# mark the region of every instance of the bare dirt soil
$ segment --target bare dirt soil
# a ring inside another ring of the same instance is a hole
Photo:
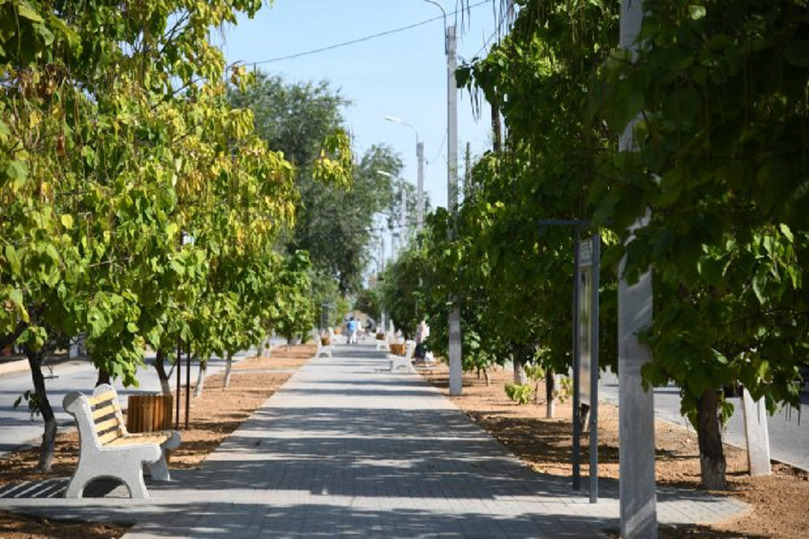
[[[545,419],[546,407],[544,399],[521,406],[508,399],[504,389],[505,383],[513,381],[513,371],[496,368],[490,372],[491,385],[487,387],[485,380],[472,374],[465,374],[462,396],[451,398],[456,405],[478,424],[502,442],[516,455],[540,473],[571,478],[572,408],[570,401],[556,405],[555,419]],[[775,462],[772,477],[749,477],[746,451],[725,444],[729,491],[720,494],[733,496],[750,504],[752,509],[747,515],[709,527],[697,526],[686,529],[660,529],[661,538],[699,537],[710,538],[781,538],[796,539],[809,537],[809,473]],[[700,480],[697,438],[693,430],[659,420],[656,424],[656,477],[659,484],[678,487],[697,488]],[[616,406],[602,403],[599,409],[599,478],[618,479],[618,415]],[[422,373],[430,383],[448,393],[448,368],[440,364],[431,372]],[[582,479],[585,489],[588,475],[588,441],[586,435],[583,440]],[[545,396],[545,385],[540,383],[537,394]]]
[[[250,358],[237,364],[229,389],[223,390],[223,375],[208,376],[202,398],[191,398],[190,428],[182,431],[183,443],[171,456],[170,469],[193,469],[287,380],[293,370],[304,364],[316,352],[313,344],[294,347],[288,352],[283,348],[274,350],[271,358]],[[571,411],[570,401],[557,405],[555,419],[545,419],[545,403],[541,401],[520,406],[509,400],[503,386],[513,377],[510,371],[498,369],[490,372],[491,385],[471,374],[465,375],[463,395],[452,399],[468,416],[497,438],[539,473],[570,477]],[[809,536],[809,474],[777,463],[772,477],[750,478],[747,474],[746,454],[742,450],[726,445],[731,490],[727,493],[748,502],[753,508],[749,514],[717,526],[673,529],[661,529],[660,538],[804,538]],[[661,421],[657,423],[657,479],[660,484],[695,488],[699,482],[699,469],[696,437],[693,431]],[[0,539],[101,539],[122,537],[126,527],[105,524],[38,519],[0,512]],[[62,434],[57,441],[53,470],[46,475],[34,472],[39,451],[32,449],[18,452],[0,461],[0,485],[21,481],[70,476],[77,458],[76,434]],[[599,477],[618,479],[618,437],[617,408],[602,403],[599,415]],[[446,366],[440,365],[423,375],[429,382],[447,393],[448,373]],[[586,482],[588,457],[585,438],[582,472]],[[544,387],[539,385],[539,394],[544,396]]]

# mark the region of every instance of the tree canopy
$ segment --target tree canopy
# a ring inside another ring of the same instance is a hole
[[[804,2],[785,2],[774,8],[752,1],[698,5],[691,2],[647,2],[638,58],[618,48],[619,5],[613,2],[574,1],[562,4],[520,0],[510,32],[485,55],[459,68],[459,84],[482,94],[505,124],[505,139],[474,165],[472,188],[457,218],[437,216],[430,221],[428,254],[418,272],[439,278],[429,286],[443,300],[424,307],[439,321],[450,297],[461,299],[468,367],[487,354],[490,361],[521,348],[523,357],[566,371],[570,360],[571,233],[551,223],[580,222],[583,230],[600,230],[606,241],[602,274],[602,359],[615,364],[615,291],[618,260],[627,255],[625,275],[631,282],[650,267],[654,278],[654,323],[643,336],[655,355],[642,374],[649,385],[676,383],[681,389],[683,410],[699,430],[704,485],[720,488],[724,483],[719,427],[731,410],[721,388],[740,383],[771,408],[798,402],[799,363],[806,362],[809,332],[803,272],[807,265],[807,120],[806,91],[809,75],[806,53],[807,8]],[[633,119],[636,148],[619,152],[618,137]],[[625,246],[629,225],[650,210],[651,221]],[[440,352],[447,337],[435,329],[430,343]],[[402,281],[412,282],[412,271]]]
[[[293,225],[298,197],[293,181],[296,168],[255,133],[251,111],[233,108],[228,100],[223,53],[207,41],[210,27],[235,22],[238,12],[253,16],[261,1],[180,2],[160,0],[113,6],[101,1],[62,2],[10,0],[0,4],[0,199],[0,343],[15,343],[24,349],[31,365],[38,405],[46,421],[45,448],[51,440],[56,428],[40,369],[46,353],[82,333],[99,371],[133,385],[147,344],[163,358],[181,339],[201,358],[242,346],[260,330],[261,320],[272,320],[271,306],[280,290],[271,270],[283,267],[273,248],[281,232]],[[346,134],[338,130],[325,137],[309,168],[316,180],[336,185],[350,184],[352,159]],[[253,76],[238,66],[227,73],[231,86],[247,88]],[[41,466],[50,466],[45,450]]]

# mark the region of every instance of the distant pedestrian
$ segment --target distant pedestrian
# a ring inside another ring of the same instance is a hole
[[[422,320],[418,326],[415,339],[416,345],[414,352],[414,358],[417,360],[422,361],[426,360],[427,351],[424,342],[431,332],[425,320]]]
[[[357,321],[353,317],[347,322],[348,340],[348,344],[357,344]]]

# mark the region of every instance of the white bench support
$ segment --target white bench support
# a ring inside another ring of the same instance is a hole
[[[390,354],[387,356],[390,361],[390,372],[399,372],[414,373],[415,371],[412,362],[416,344],[415,341],[408,340],[405,344],[405,355],[401,356]]]
[[[333,358],[332,354],[334,346],[335,336],[333,329],[329,327],[328,333],[329,343],[331,344],[325,345],[322,344],[321,336],[316,332],[314,332],[314,337],[317,343],[318,348],[316,353],[315,358],[324,357]]]
[[[149,498],[142,473],[145,466],[154,480],[163,481],[170,480],[166,459],[166,450],[176,448],[181,442],[178,431],[164,431],[145,433],[131,433],[127,431],[115,389],[106,383],[95,387],[94,394],[90,398],[77,392],[68,393],[63,400],[64,409],[75,417],[79,433],[80,449],[78,465],[67,487],[65,498],[82,498],[85,487],[93,480],[106,477],[121,481],[126,485],[132,498]]]
[[[377,351],[381,350],[385,351],[389,351],[389,344],[392,340],[392,334],[388,332],[389,333],[385,333],[385,339],[381,340],[376,339],[376,349]]]

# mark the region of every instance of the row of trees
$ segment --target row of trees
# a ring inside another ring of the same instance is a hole
[[[286,82],[279,78],[258,72],[257,83],[244,92],[232,91],[229,99],[234,106],[252,109],[255,118],[256,132],[272,148],[281,152],[296,168],[294,182],[300,194],[296,227],[281,239],[287,253],[305,250],[311,254],[313,284],[316,291],[314,301],[318,320],[327,320],[321,316],[323,306],[342,304],[342,309],[335,309],[328,324],[339,324],[349,307],[346,297],[355,295],[362,287],[363,274],[372,258],[371,246],[375,236],[375,217],[381,214],[398,215],[397,185],[390,178],[398,176],[402,168],[402,161],[388,146],[374,144],[354,163],[351,190],[339,189],[318,180],[316,167],[321,141],[345,125],[342,109],[352,104],[326,82],[314,83]],[[388,172],[390,176],[381,175],[379,171]]]
[[[542,224],[552,220],[582,221],[605,238],[601,281],[602,365],[617,368],[616,345],[618,260],[626,256],[624,275],[631,282],[650,267],[654,278],[654,323],[642,337],[655,356],[642,373],[649,386],[674,383],[681,389],[682,407],[698,431],[703,485],[722,489],[725,484],[720,424],[733,411],[721,388],[741,384],[773,410],[785,404],[798,405],[799,367],[809,351],[809,314],[804,276],[809,254],[809,190],[809,109],[807,105],[809,9],[804,2],[783,2],[776,6],[753,1],[720,2],[702,5],[684,1],[646,2],[641,51],[635,60],[617,47],[620,15],[618,2],[573,1],[561,3],[520,0],[512,31],[483,58],[474,59],[459,70],[459,84],[483,95],[493,108],[493,123],[506,122],[504,140],[495,137],[493,150],[480,158],[467,178],[467,196],[456,219],[441,211],[431,216],[425,234],[385,277],[385,302],[400,325],[411,326],[416,318],[427,315],[434,330],[427,345],[445,355],[447,310],[453,297],[462,303],[464,365],[467,369],[506,361],[538,363],[550,371],[566,371],[571,364],[572,230]],[[617,149],[618,134],[634,128],[636,148],[629,152]],[[628,242],[628,227],[649,212],[651,221]],[[408,290],[421,290],[409,302],[402,299]]]
[[[266,334],[301,335],[313,326],[312,267],[306,244],[289,241],[302,195],[296,185],[300,169],[322,188],[338,193],[349,189],[354,177],[348,135],[333,121],[309,137],[310,151],[291,162],[256,125],[253,111],[233,105],[254,89],[255,75],[240,67],[226,69],[222,52],[208,42],[210,28],[235,23],[238,12],[251,16],[261,7],[261,0],[150,1],[124,4],[104,0],[48,1],[8,0],[0,4],[0,208],[0,350],[13,343],[27,355],[34,383],[32,402],[46,421],[40,468],[49,470],[56,427],[42,372],[43,360],[81,334],[102,379],[119,378],[127,385],[135,384],[146,346],[156,351],[158,372],[168,392],[165,365],[180,342],[203,362],[213,354],[232,356],[236,351],[261,342]]]

